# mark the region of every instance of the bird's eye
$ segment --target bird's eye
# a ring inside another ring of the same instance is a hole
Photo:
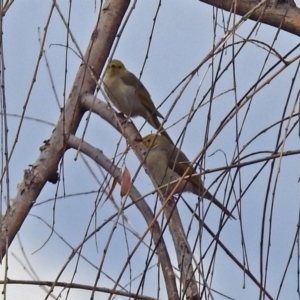
[[[111,66],[111,68],[115,68],[116,67],[113,63]]]

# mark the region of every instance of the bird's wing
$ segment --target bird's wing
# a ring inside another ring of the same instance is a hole
[[[153,101],[152,101],[150,96],[147,90],[139,89],[137,91],[137,95],[141,101],[141,102],[146,109],[150,112],[151,115],[154,115],[163,119],[163,117],[158,111],[154,105]],[[150,102],[149,100],[150,98]]]
[[[153,114],[161,118],[163,118],[163,116],[159,113],[154,105],[154,104],[149,93],[145,87],[132,72],[127,71],[120,77],[124,84],[128,86],[130,86],[136,89],[136,94],[145,108],[151,113],[149,114]]]
[[[194,169],[193,167],[184,153],[179,149],[172,145],[170,145],[171,150],[170,153],[172,153],[169,159],[169,167],[177,173],[178,175],[183,176],[183,175],[188,176],[194,174]],[[189,179],[189,181],[194,185],[199,188],[200,181],[198,176],[194,176]],[[187,169],[188,169],[187,173],[185,173]],[[187,167],[191,166],[189,169]]]

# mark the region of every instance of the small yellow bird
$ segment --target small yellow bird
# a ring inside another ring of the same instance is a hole
[[[169,183],[183,176],[183,175],[188,176],[195,174],[194,168],[191,168],[185,173],[187,169],[191,164],[185,154],[171,143],[164,136],[152,134],[150,134],[142,138],[142,142],[146,148],[150,149],[145,160],[146,166],[154,177],[153,178],[159,187],[164,185],[168,185],[162,189],[162,193],[166,194],[174,189],[178,182],[170,184]],[[227,215],[235,219],[229,210],[210,193],[204,186],[199,176],[193,176],[182,181],[177,188],[175,193],[186,192],[190,192],[201,197],[203,197],[211,201],[221,209]]]
[[[122,113],[130,117],[141,116],[151,125],[156,129],[160,129],[162,134],[172,142],[171,138],[161,126],[161,125],[157,117],[164,118],[155,107],[150,95],[147,90],[141,82],[134,74],[127,70],[122,62],[116,59],[114,59],[108,64],[103,81],[104,85],[104,89],[108,97],[115,107]]]

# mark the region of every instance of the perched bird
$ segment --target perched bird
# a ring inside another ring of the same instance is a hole
[[[167,184],[181,177],[185,174],[186,177],[195,173],[193,167],[188,170],[186,174],[185,173],[187,169],[191,165],[185,154],[171,143],[164,136],[152,134],[150,134],[142,138],[142,142],[146,148],[150,149],[145,160],[146,166],[150,171],[155,181],[159,187]],[[209,191],[205,189],[199,175],[190,177],[190,178],[182,180],[175,193],[183,192],[190,192],[211,201],[227,214],[229,216],[234,218],[230,211],[215,198]],[[175,182],[161,189],[165,195],[173,190],[178,182]]]
[[[125,68],[124,64],[118,60],[114,59],[108,64],[103,81],[104,85],[104,89],[108,97],[115,107],[122,113],[130,117],[141,116],[151,125],[156,129],[160,129],[162,134],[172,142],[171,138],[161,126],[158,117],[163,118],[154,105],[154,104],[148,91],[136,76]]]

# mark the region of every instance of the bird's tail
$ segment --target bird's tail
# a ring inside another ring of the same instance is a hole
[[[207,190],[206,189],[203,195],[203,197],[211,201],[222,210],[225,214],[231,218],[235,219],[236,221],[236,219],[230,211],[219,201]]]
[[[162,126],[158,119],[154,114],[149,121],[148,119],[148,121],[155,129],[159,130],[159,133],[164,136],[173,144],[174,144],[172,140],[169,135],[168,135],[166,131]]]

